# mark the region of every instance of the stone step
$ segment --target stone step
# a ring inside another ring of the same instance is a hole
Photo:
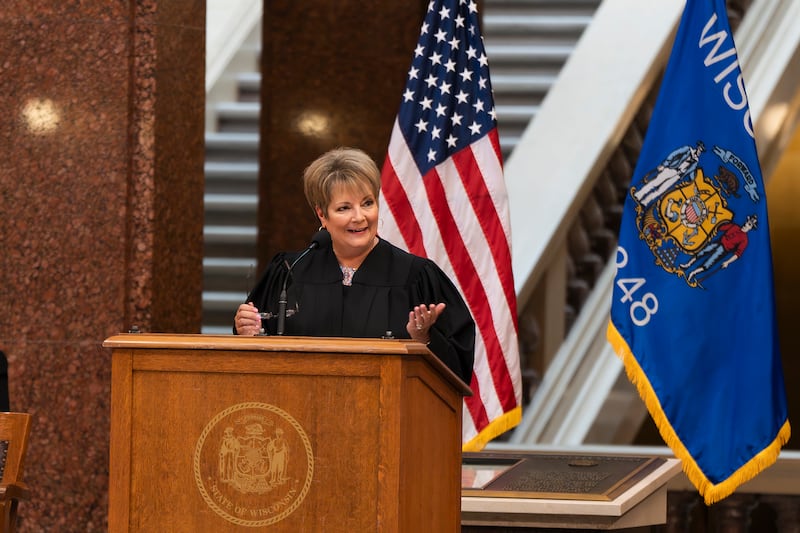
[[[237,74],[236,78],[237,82],[239,99],[240,102],[260,102],[261,86],[261,76],[260,72],[243,72]]]
[[[231,162],[207,162],[204,167],[205,177],[205,190],[207,194],[232,194],[236,195],[247,194],[258,195],[258,164],[254,162]]]
[[[205,212],[205,226],[223,226],[227,225],[240,226],[257,226],[258,196],[254,194],[210,194],[206,193],[204,198]]]
[[[232,225],[205,225],[204,230],[204,254],[205,258],[214,257],[224,257],[247,258],[255,256],[255,252],[257,244],[257,226],[251,225],[236,226]]]
[[[218,127],[220,132],[254,133],[259,135],[260,102],[224,102],[216,104],[215,109],[218,119]]]

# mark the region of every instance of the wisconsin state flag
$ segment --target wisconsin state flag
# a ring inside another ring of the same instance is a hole
[[[771,254],[765,194],[743,79],[723,0],[688,0],[626,201],[616,258],[617,271],[607,336],[624,363],[629,378],[635,384],[663,438],[683,464],[684,471],[709,505],[728,496],[740,485],[773,464],[790,435],[775,315]]]

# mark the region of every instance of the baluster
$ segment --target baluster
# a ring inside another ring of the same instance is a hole
[[[711,506],[712,517],[712,521],[716,523],[716,527],[712,530],[721,533],[745,533],[748,529],[746,526],[749,521],[749,514],[751,509],[754,505],[754,499],[753,495],[740,495],[734,494]]]
[[[775,530],[781,533],[800,533],[800,497],[788,495],[763,495],[761,498],[762,504],[771,508],[775,515]]]
[[[691,511],[697,503],[697,494],[687,491],[681,491],[679,492],[669,492],[667,502],[667,520],[665,533],[682,533],[689,531]]]

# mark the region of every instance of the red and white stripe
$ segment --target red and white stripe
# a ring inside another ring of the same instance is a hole
[[[421,176],[396,121],[382,174],[381,217],[380,236],[415,254],[433,259],[458,287],[476,322],[475,360],[471,388],[474,395],[465,399],[462,439],[465,450],[479,450],[491,439],[517,424],[521,416],[521,378],[517,334],[517,311],[511,263],[510,232],[507,195],[503,178],[502,162],[496,129]]]

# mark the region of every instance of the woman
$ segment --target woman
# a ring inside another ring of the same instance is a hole
[[[411,339],[423,343],[468,385],[471,380],[475,331],[473,319],[455,286],[433,261],[407,253],[378,236],[380,173],[373,160],[361,150],[340,147],[325,153],[307,167],[303,175],[305,196],[325,231],[317,247],[302,257],[297,253],[279,253],[272,260],[263,276],[248,297],[248,303],[240,305],[235,315],[235,333],[242,335],[256,335],[264,328],[267,334],[276,334],[279,302],[283,286],[287,286],[286,315],[283,333],[290,335],[344,337],[374,337],[391,336]],[[260,312],[268,317],[262,324]]]

